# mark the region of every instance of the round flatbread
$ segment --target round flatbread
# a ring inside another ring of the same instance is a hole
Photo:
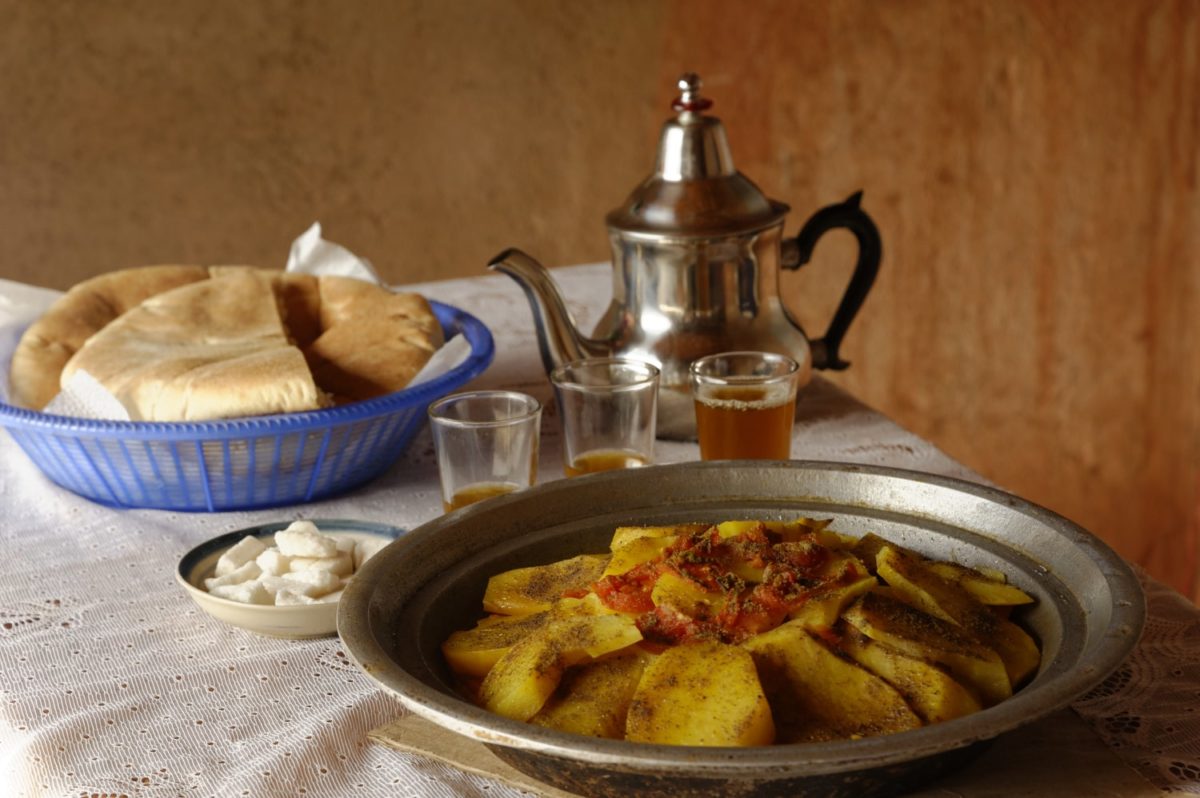
[[[425,298],[416,293],[396,293],[364,281],[345,277],[323,276],[318,278],[320,334],[304,351],[316,382],[339,403],[378,397],[404,388],[444,342],[441,326]]]
[[[86,340],[116,318],[150,297],[179,286],[209,278],[209,270],[206,266],[160,265],[121,270],[97,276],[76,285],[54,303],[48,311],[25,331],[14,352],[10,369],[10,398],[15,405],[41,410],[60,391],[60,376],[65,365]]]
[[[399,293],[353,278],[296,274],[243,266],[153,266],[113,272],[77,285],[26,331],[14,354],[9,383],[14,403],[41,410],[76,371],[85,370],[128,404],[136,418],[171,421],[290,411],[372,398],[403,389],[443,342],[442,328],[424,296]],[[279,382],[278,397],[265,389],[248,387],[255,380],[235,375],[244,369]],[[298,354],[317,387],[314,394],[299,376]],[[68,368],[74,357],[96,336],[100,342]],[[212,335],[212,324],[224,331]],[[230,343],[240,334],[242,344]]]
[[[125,406],[134,421],[195,421],[313,410],[326,404],[299,349],[289,341],[271,277],[257,270],[245,269],[174,288],[150,298],[117,318],[91,337],[67,363],[61,376],[64,384],[78,371],[87,371]]]

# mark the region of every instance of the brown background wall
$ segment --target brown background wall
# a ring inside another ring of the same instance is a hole
[[[738,165],[771,196],[793,205],[792,231],[813,209],[860,189],[885,238],[885,268],[843,352],[856,365],[836,380],[1001,485],[1076,519],[1180,589],[1196,598],[1200,505],[1200,292],[1200,4],[1188,1],[1014,0],[1007,2],[721,2],[717,0],[575,3],[528,0],[440,2],[80,2],[0,0],[0,277],[62,287],[102,270],[153,262],[245,262],[281,266],[291,239],[318,218],[330,237],[371,258],[394,282],[477,274],[495,251],[516,244],[554,265],[606,259],[602,219],[650,168],[655,138],[680,71],[697,69],[728,128]],[[848,273],[852,244],[834,234],[785,289],[811,332],[821,331]]]

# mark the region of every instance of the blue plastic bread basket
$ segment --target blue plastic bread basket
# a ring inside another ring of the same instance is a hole
[[[474,316],[453,306],[430,301],[448,339],[460,333],[470,345],[470,356],[453,370],[417,386],[371,400],[323,410],[201,423],[160,423],[97,421],[45,414],[0,403],[0,421],[39,468],[56,483],[80,495],[105,505],[191,511],[218,511],[272,507],[312,501],[346,491],[377,476],[402,454],[425,421],[428,403],[458,389],[485,370],[494,357],[494,340],[488,328]]]

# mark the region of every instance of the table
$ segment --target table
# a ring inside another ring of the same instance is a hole
[[[368,733],[402,716],[402,709],[350,663],[336,638],[313,641],[274,641],[223,625],[201,612],[174,582],[174,568],[184,552],[209,537],[265,521],[305,517],[356,518],[411,528],[441,513],[431,442],[424,431],[392,469],[375,482],[340,498],[279,510],[209,514],[111,510],[70,494],[44,479],[7,434],[0,439],[0,752],[0,796],[168,796],[517,795],[517,790],[491,779],[369,741]],[[1100,777],[1111,795],[1200,794],[1200,609],[1143,574],[1150,610],[1146,633],[1135,655],[1096,692],[1024,733],[1003,738],[974,765],[927,790],[928,795],[1053,795]],[[981,481],[979,476],[819,377],[802,395],[794,452],[798,457],[889,465]],[[516,285],[501,276],[485,276],[414,286],[430,297],[463,307],[485,320],[497,338],[497,359],[475,386],[516,388],[548,400],[550,391],[537,355],[526,301]],[[589,329],[609,298],[609,268],[601,264],[555,270],[570,310]],[[0,280],[0,331],[35,313],[53,294]],[[560,478],[559,441],[552,417],[545,420],[540,480]],[[660,441],[661,463],[697,459],[695,444]]]

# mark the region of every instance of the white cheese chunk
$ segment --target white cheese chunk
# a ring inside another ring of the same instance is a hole
[[[272,547],[259,554],[255,561],[258,566],[262,569],[263,574],[274,576],[285,574],[291,569],[292,558],[283,554],[276,548]]]
[[[258,578],[262,574],[262,570],[253,560],[245,563],[236,569],[218,577],[206,579],[205,586],[210,592],[216,587],[225,587],[244,583]]]
[[[354,561],[352,552],[344,551],[333,557],[321,558],[315,558],[295,557],[290,560],[290,571],[294,573],[309,570],[322,570],[331,572],[339,576],[350,576],[354,570]]]
[[[308,571],[293,572],[281,578],[305,588],[303,592],[308,596],[316,598],[338,589],[342,586],[342,579],[329,571],[315,570]]]
[[[210,593],[215,596],[247,604],[269,605],[274,603],[274,596],[266,590],[261,582],[256,580],[230,585],[218,585],[209,589]]]
[[[339,601],[344,591],[342,588],[333,592],[327,594],[321,597],[316,601],[319,603],[335,603]]]
[[[295,592],[289,589],[284,589],[276,593],[274,603],[278,606],[284,606],[305,605],[318,603],[324,599],[315,599],[301,593]]]
[[[356,570],[362,567],[365,562],[385,547],[390,544],[391,540],[384,538],[371,538],[356,541],[354,551],[354,569]]]
[[[261,540],[253,536],[246,536],[236,544],[224,552],[217,561],[215,575],[220,578],[236,570],[247,563],[252,561],[268,547]]]
[[[296,521],[288,527],[275,533],[275,543],[281,553],[290,557],[326,558],[336,556],[338,551],[336,539],[320,533],[311,521]]]
[[[307,572],[291,573],[281,576],[272,576],[264,577],[262,581],[266,590],[276,595],[281,592],[286,591],[296,594],[300,594],[313,598],[321,596],[341,587],[341,579],[332,573],[321,571],[311,571]]]

